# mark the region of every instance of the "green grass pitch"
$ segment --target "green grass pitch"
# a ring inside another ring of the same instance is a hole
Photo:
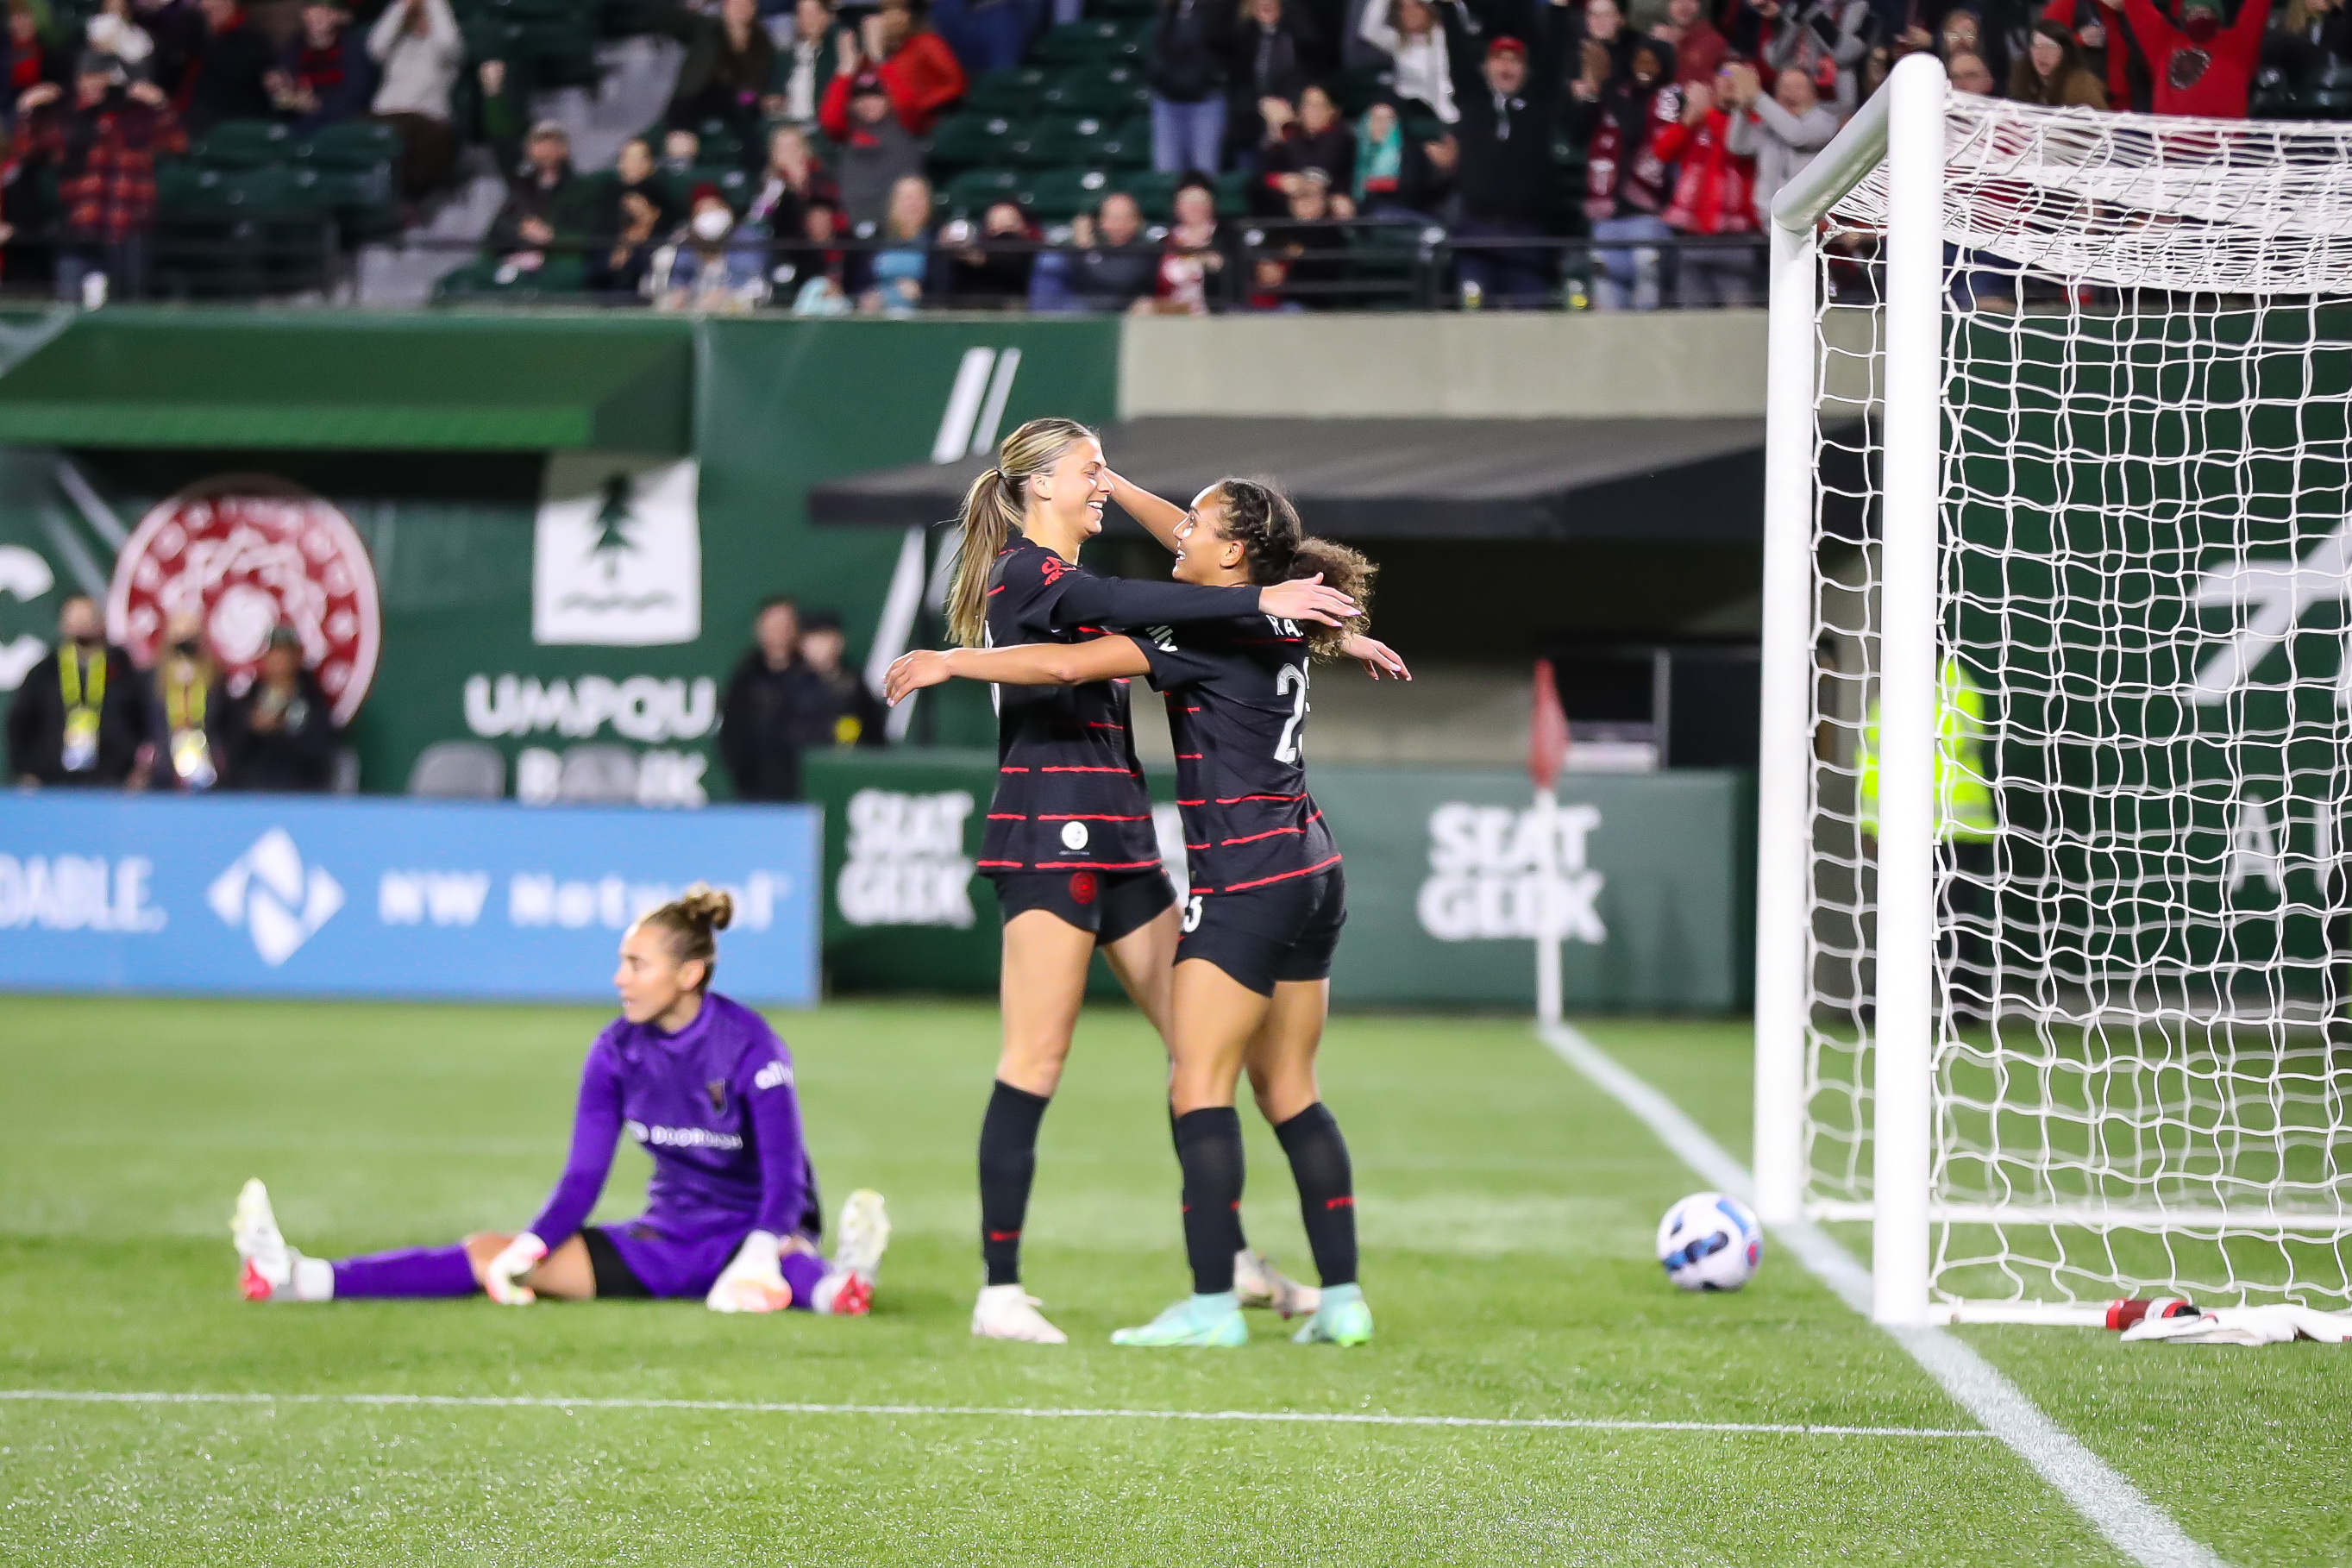
[[[291,1239],[317,1254],[428,1243],[528,1219],[559,1166],[578,1058],[603,1016],[586,1009],[89,1000],[0,997],[0,1389],[817,1403],[1104,1411],[1357,1413],[1966,1430],[1971,1423],[1896,1347],[1780,1255],[1743,1294],[1702,1300],[1669,1290],[1648,1254],[1657,1215],[1698,1182],[1631,1118],[1507,1020],[1342,1016],[1327,1040],[1325,1089],[1353,1145],[1377,1342],[1359,1352],[1296,1348],[1269,1319],[1242,1352],[1142,1352],[1107,1343],[1184,1289],[1156,1046],[1131,1012],[1091,1011],[1045,1131],[1030,1232],[1030,1285],[1075,1342],[1061,1350],[973,1342],[973,1142],[995,1045],[990,1008],[858,1002],[776,1020],[795,1049],[815,1158],[831,1201],[861,1184],[888,1194],[897,1234],[871,1321],[726,1318],[683,1302],[499,1309],[480,1300],[257,1308],[237,1300],[225,1219],[245,1176],[268,1178]],[[2121,1561],[2005,1447],[1984,1436],[1507,1428],[464,1405],[68,1403],[0,1398],[0,1563],[2042,1563]],[[1962,1330],[2048,1412],[2233,1564],[2352,1563],[2352,1355],[2342,1350],[2129,1348],[2085,1330]],[[1589,1033],[1744,1155],[1748,1089],[1744,1026],[1593,1023]],[[1307,1271],[1286,1169],[1249,1112],[1253,1242]],[[625,1150],[603,1215],[632,1213],[646,1163]]]

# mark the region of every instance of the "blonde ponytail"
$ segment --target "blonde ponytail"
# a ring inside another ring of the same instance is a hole
[[[715,966],[715,933],[731,924],[734,902],[729,893],[697,881],[677,899],[656,908],[641,918],[640,925],[665,932],[674,959],[680,963],[699,958],[707,966],[700,989],[707,990]]]
[[[984,644],[987,582],[995,560],[1023,520],[1028,497],[1027,485],[1033,478],[1052,468],[1075,442],[1094,438],[1095,431],[1078,422],[1059,416],[1028,420],[1003,440],[996,463],[974,479],[963,501],[956,568],[947,601],[948,632],[960,646],[977,647]]]

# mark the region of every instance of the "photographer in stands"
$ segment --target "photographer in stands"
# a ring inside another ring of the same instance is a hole
[[[253,684],[241,695],[229,695],[221,701],[219,762],[224,789],[279,793],[323,793],[331,787],[338,734],[327,696],[305,663],[300,640],[292,629],[281,626],[271,633]]]
[[[130,775],[144,734],[138,674],[121,650],[107,645],[100,609],[89,595],[77,595],[65,600],[58,616],[58,647],[30,668],[16,693],[6,723],[9,775],[21,786],[121,786]]]

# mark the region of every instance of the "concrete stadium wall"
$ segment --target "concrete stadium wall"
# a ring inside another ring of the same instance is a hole
[[[1120,416],[1205,416],[1482,417],[1759,417],[1765,410],[1766,314],[1760,310],[1626,314],[1487,312],[1128,318],[1122,323],[1118,394]]]

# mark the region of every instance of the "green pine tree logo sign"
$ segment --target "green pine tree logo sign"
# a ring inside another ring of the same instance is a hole
[[[608,456],[561,454],[551,460],[535,535],[533,582],[533,637],[540,645],[650,646],[691,642],[700,635],[701,569],[698,513],[698,465],[691,459],[654,466],[631,465]]]

